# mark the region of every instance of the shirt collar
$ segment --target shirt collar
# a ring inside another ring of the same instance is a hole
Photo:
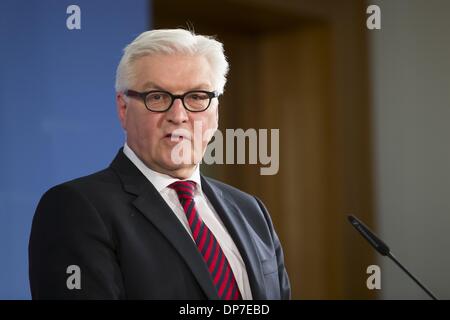
[[[172,183],[181,180],[165,174],[155,171],[151,169],[143,163],[129,146],[125,143],[123,150],[124,153],[130,160],[144,175],[153,185],[160,193]],[[195,182],[197,186],[197,191],[201,191],[201,180],[200,175],[199,166],[198,164],[190,177],[183,180],[190,180]]]

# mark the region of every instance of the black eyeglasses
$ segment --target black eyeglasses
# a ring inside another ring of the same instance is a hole
[[[182,102],[185,109],[191,112],[201,112],[206,110],[210,105],[212,99],[219,96],[218,92],[214,91],[212,92],[200,90],[192,91],[187,92],[181,95],[174,95],[166,91],[157,91],[139,92],[132,90],[126,90],[124,94],[130,97],[136,97],[142,99],[147,109],[154,112],[165,112],[170,109],[176,99],[180,99]]]

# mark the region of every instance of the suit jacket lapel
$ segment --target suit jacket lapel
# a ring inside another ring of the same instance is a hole
[[[195,277],[209,299],[219,299],[216,288],[215,288],[208,270],[201,255],[188,234],[170,208],[154,187],[123,153],[121,149],[113,162],[111,166],[117,173],[121,179],[125,190],[137,196],[133,204],[151,223],[157,227],[183,258]]]
[[[266,299],[264,287],[264,280],[262,266],[256,251],[256,246],[250,232],[250,228],[242,213],[236,204],[230,199],[223,196],[221,190],[208,181],[202,176],[202,188],[204,192],[222,220],[235,243],[244,261],[246,266],[253,298],[254,300]]]

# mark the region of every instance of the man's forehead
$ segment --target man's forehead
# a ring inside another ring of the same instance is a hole
[[[205,56],[199,55],[162,54],[153,54],[149,55],[142,56],[133,61],[133,65],[137,66],[140,68],[146,68],[151,69],[154,71],[171,71],[184,69],[185,70],[205,70],[205,71],[210,69],[210,64],[208,60]]]
[[[169,87],[173,86],[175,84],[173,83],[168,84],[160,83],[162,82],[155,80],[157,81],[147,81],[142,85],[142,89],[145,90],[163,90],[165,91],[170,89]],[[211,83],[207,81],[201,81],[203,82],[195,83],[189,83],[189,90],[194,90],[198,89],[200,90],[211,89]]]
[[[135,61],[134,68],[136,85],[142,90],[156,90],[177,91],[201,89],[202,90],[213,90],[213,76],[212,71],[208,62],[204,57],[194,56],[147,56]]]

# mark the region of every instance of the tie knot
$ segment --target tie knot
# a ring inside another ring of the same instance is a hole
[[[176,191],[179,198],[184,197],[193,198],[196,185],[197,184],[193,181],[188,180],[186,181],[177,181],[168,186]]]

